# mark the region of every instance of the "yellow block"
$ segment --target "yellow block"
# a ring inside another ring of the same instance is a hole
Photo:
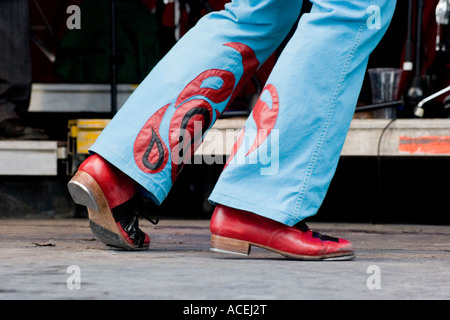
[[[110,121],[109,119],[76,119],[74,120],[69,120],[68,124],[69,128],[69,152],[74,153],[83,154],[87,154],[89,149],[95,141],[102,131]]]

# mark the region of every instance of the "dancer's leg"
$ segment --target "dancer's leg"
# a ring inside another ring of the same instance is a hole
[[[303,15],[296,31],[279,58],[257,104],[248,120],[236,146],[237,152],[223,172],[210,198],[213,202],[235,208],[252,212],[291,226],[303,219],[316,213],[324,198],[336,167],[355,108],[365,73],[369,55],[379,42],[388,27],[395,8],[395,0],[364,0],[348,1],[314,0],[311,13]]]
[[[309,229],[301,220],[316,213],[322,202],[335,170],[354,111],[364,76],[369,55],[378,43],[388,26],[394,11],[395,0],[363,0],[347,1],[315,0],[311,13],[303,16],[294,35],[280,57],[234,148],[228,164],[222,174],[210,198],[217,205],[211,220],[211,249],[216,251],[249,254],[251,246],[258,246],[297,259],[317,260],[330,259],[352,259],[354,255],[352,244],[346,240],[322,235]]]
[[[300,13],[302,0],[265,0],[259,1],[235,0],[226,5],[225,10],[207,15],[188,33],[184,36],[151,72],[105,129],[90,150],[94,154],[84,162],[69,183],[69,190],[75,202],[88,207],[91,229],[100,240],[107,244],[128,249],[148,247],[150,239],[138,227],[139,206],[134,195],[138,187],[159,205],[167,195],[181,168],[185,157],[192,155],[205,130],[209,128],[238,92],[240,87],[254,74],[257,69],[276,49],[285,38]]]
[[[291,0],[287,1],[273,0],[255,1],[235,0],[225,6],[225,10],[207,15],[189,32],[185,35],[151,72],[105,129],[92,147],[91,151],[100,155],[141,185],[157,205],[166,197],[181,167],[182,158],[178,155],[178,148],[183,138],[185,144],[195,137],[198,144],[198,132],[194,132],[195,122],[204,124],[199,129],[203,132],[210,127],[245,82],[253,75],[256,70],[276,49],[284,39],[297,19],[301,9],[302,0]]]

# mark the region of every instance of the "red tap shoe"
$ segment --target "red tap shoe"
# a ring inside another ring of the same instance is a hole
[[[90,223],[90,227],[93,233],[99,240],[108,245],[130,250],[143,249],[148,248],[150,241],[149,236],[143,232],[138,225],[138,217],[140,213],[139,206],[139,197],[136,192],[137,188],[136,184],[123,173],[110,164],[98,155],[92,155],[81,164],[77,172],[68,184],[68,190],[74,202],[87,207]]]
[[[355,257],[352,245],[349,241],[319,234],[310,230],[304,223],[300,223],[295,226],[291,227],[253,213],[218,205],[213,214],[211,221],[211,250],[219,252],[225,252],[249,255],[251,246],[257,246],[280,254],[289,258],[303,260],[350,260]]]

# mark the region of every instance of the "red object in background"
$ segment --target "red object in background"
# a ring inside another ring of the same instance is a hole
[[[437,26],[435,13],[437,4],[438,4],[439,0],[434,0],[432,1],[425,1],[424,11],[423,18],[423,31],[422,29],[424,47],[423,50],[422,73],[425,73],[435,61],[437,54],[435,49],[436,45]]]
[[[175,3],[171,2],[167,4],[166,4],[163,10],[161,22],[162,25],[169,28],[173,28],[175,27],[175,23],[174,18],[175,20],[174,8],[174,4]]]
[[[437,155],[446,155],[450,154],[450,136],[429,136],[413,137],[399,136],[399,151],[411,154]]]
[[[51,52],[56,53],[59,41],[67,31],[66,22],[69,15],[66,12],[69,5],[79,5],[85,0],[30,0],[30,23],[33,31]],[[438,0],[425,1],[423,28],[424,42],[424,48],[422,66],[422,72],[424,75],[436,60],[435,42],[436,36],[436,31],[435,10]],[[34,42],[31,43],[31,52],[33,71],[33,82],[44,83],[57,83],[62,81],[54,71],[54,65],[42,52]],[[261,89],[264,85],[276,61],[277,55],[273,54],[259,69],[256,76],[260,84]],[[174,27],[174,11],[173,3],[169,3],[163,12],[161,23],[169,27]],[[225,4],[231,1],[227,0],[209,0],[207,4],[215,11],[224,9]],[[249,95],[255,93],[257,89],[252,81],[249,81],[242,91],[241,95]],[[154,10],[156,7],[157,0],[141,0],[150,10]],[[52,31],[48,31],[44,20],[39,10],[41,10]],[[403,56],[403,52],[390,52],[389,55],[394,55]],[[182,20],[187,20],[186,14]],[[204,10],[201,13],[206,14]],[[188,28],[193,26],[185,26]]]
[[[150,11],[153,11],[154,10],[156,6],[157,0],[141,0],[141,2],[145,4]]]
[[[214,11],[216,11],[224,9],[225,4],[231,2],[228,0],[211,0],[207,2],[209,3],[209,4]]]
[[[30,25],[31,31],[39,40],[51,53],[56,54],[58,47],[58,43],[67,30],[66,21],[68,17],[67,8],[71,5],[78,5],[84,0],[45,0],[45,2],[41,0],[30,0],[29,12],[30,14]],[[41,50],[34,41],[31,41],[30,51],[32,63],[32,76],[33,82],[44,83],[57,83],[62,81],[57,75],[54,68],[54,64]]]

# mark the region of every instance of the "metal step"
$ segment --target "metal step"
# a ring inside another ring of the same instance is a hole
[[[27,141],[5,140],[0,140],[0,175],[40,176],[56,176],[58,172],[58,159],[66,159],[67,157],[66,143],[58,141]]]
[[[29,112],[68,112],[72,113],[81,112],[91,112],[106,113],[111,112],[111,90],[110,85],[104,84],[49,84],[37,83],[32,85],[32,91]],[[122,106],[132,93],[137,85],[125,84],[121,84],[117,86],[117,105],[119,109]]]

